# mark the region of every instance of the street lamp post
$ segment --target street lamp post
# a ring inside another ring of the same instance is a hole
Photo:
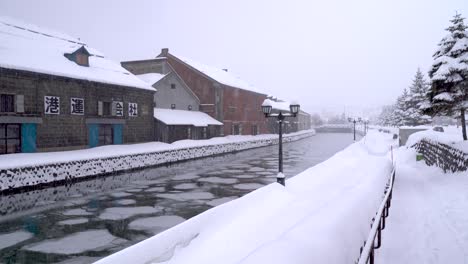
[[[353,124],[353,138],[355,142],[356,140],[356,123],[360,123],[362,121],[361,117],[355,118],[348,117],[348,122],[352,122]]]
[[[364,123],[364,132],[366,136],[368,131],[369,120],[367,119],[365,119],[363,123]]]
[[[278,169],[277,182],[284,186],[285,186],[285,177],[283,173],[283,168],[282,133],[282,128],[285,117],[296,117],[298,112],[299,112],[300,106],[299,104],[295,103],[290,104],[290,113],[283,113],[280,109],[280,112],[275,114],[271,113],[273,107],[272,102],[267,98],[262,105],[262,111],[266,118],[275,118],[278,120],[279,128],[279,164]]]

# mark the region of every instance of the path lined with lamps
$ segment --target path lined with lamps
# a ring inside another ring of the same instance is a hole
[[[373,217],[382,200],[381,196],[392,168],[392,164],[387,154],[391,145],[395,143],[390,134],[373,131],[362,140],[352,145],[325,161],[287,180],[286,187],[279,184],[269,184],[227,204],[212,209],[161,234],[111,256],[98,263],[103,264],[134,260],[138,263],[155,263],[164,262],[174,264],[196,263],[215,264],[222,262],[228,264],[240,263],[244,264],[265,263],[279,264],[290,263],[300,264],[313,263],[352,263],[359,255],[359,247],[370,231],[369,220]]]

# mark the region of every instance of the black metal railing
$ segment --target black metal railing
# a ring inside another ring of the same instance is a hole
[[[394,166],[388,182],[385,188],[384,194],[384,198],[377,212],[375,217],[371,220],[371,230],[369,235],[366,241],[364,241],[364,245],[360,248],[360,257],[356,263],[361,264],[365,264],[367,263],[374,264],[375,249],[381,248],[382,242],[382,232],[385,228],[386,223],[385,221],[389,214],[389,209],[391,205],[391,202],[393,190],[393,185],[395,178],[396,171]]]

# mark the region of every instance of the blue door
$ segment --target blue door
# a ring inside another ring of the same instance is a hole
[[[99,128],[98,124],[89,124],[88,126],[89,132],[88,136],[89,140],[89,147],[94,147],[98,146],[99,142]]]
[[[36,152],[36,124],[35,124],[26,123],[21,125],[21,152],[26,153],[31,153]]]
[[[118,144],[122,144],[123,142],[123,138],[122,140],[123,134],[123,125],[119,124],[114,124],[113,127],[113,144],[117,145]]]

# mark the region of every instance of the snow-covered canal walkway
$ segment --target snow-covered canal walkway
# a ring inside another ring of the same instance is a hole
[[[387,219],[387,226],[382,235],[382,248],[376,251],[376,263],[400,264],[409,263],[468,263],[468,172],[449,174],[444,174],[440,168],[434,166],[428,167],[423,161],[415,162],[415,150],[402,147],[395,152],[397,171],[393,194],[392,206],[390,210],[390,215]]]
[[[286,188],[276,183],[263,187],[240,198],[209,210],[153,237],[99,261],[99,263],[226,263],[296,263],[353,263],[359,256],[359,249],[369,232],[371,219],[375,214],[382,200],[385,185],[392,170],[392,166],[388,153],[390,147],[394,142],[390,135],[371,131],[365,138],[333,156],[328,160],[286,181]]]

